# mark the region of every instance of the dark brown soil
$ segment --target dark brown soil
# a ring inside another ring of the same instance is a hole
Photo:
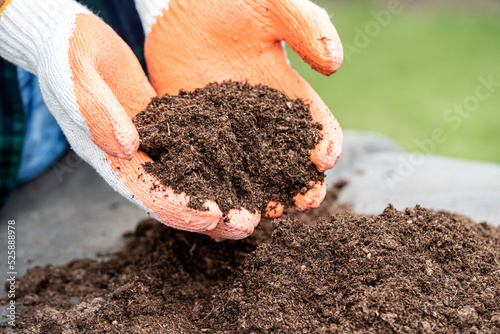
[[[390,206],[378,217],[355,217],[348,213],[323,220],[311,227],[292,219],[277,222],[275,231],[269,241],[261,245],[251,254],[219,293],[214,294],[209,306],[194,323],[213,332],[263,333],[319,333],[384,332],[417,333],[500,332],[500,232],[487,224],[478,225],[466,219],[441,212],[434,212],[418,207],[399,212]]]
[[[321,125],[312,121],[309,111],[309,106],[299,99],[293,100],[276,90],[262,85],[253,86],[243,82],[226,81],[220,84],[213,83],[192,92],[182,91],[176,96],[166,95],[152,100],[148,107],[133,119],[140,136],[140,149],[147,153],[155,162],[146,164],[146,171],[157,177],[163,185],[171,187],[178,193],[184,192],[192,197],[188,206],[201,210],[205,209],[202,202],[209,199],[214,200],[226,215],[230,209],[243,207],[250,211],[259,210],[263,212],[270,200],[293,206],[293,197],[310,189],[310,181],[321,181],[325,178],[310,161],[310,151],[321,139]]]
[[[500,231],[484,223],[477,224],[463,217],[443,212],[435,212],[419,207],[400,212],[389,206],[381,215],[373,217],[355,216],[330,203],[319,210],[325,213],[332,211],[342,212],[311,225],[289,218],[275,221],[274,230],[267,221],[247,240],[217,243],[205,236],[173,230],[152,220],[141,221],[134,233],[128,235],[128,246],[106,261],[82,260],[63,266],[50,266],[32,269],[18,281],[18,303],[23,306],[19,311],[17,333],[166,333],[459,333],[500,333]]]

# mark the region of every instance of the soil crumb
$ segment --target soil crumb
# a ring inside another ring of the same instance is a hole
[[[153,99],[146,109],[135,116],[134,121],[140,136],[140,149],[150,156],[154,163],[145,163],[145,170],[159,179],[162,185],[172,187],[177,194],[183,192],[190,196],[189,207],[201,210],[207,209],[203,204],[205,200],[212,200],[217,203],[223,213],[227,214],[231,208],[245,208],[250,211],[264,211],[270,199],[289,207],[293,205],[293,197],[299,193],[304,193],[311,188],[310,181],[323,181],[324,177],[310,161],[310,152],[322,138],[320,124],[312,121],[308,106],[301,99],[293,100],[277,90],[261,85],[254,86],[243,82],[226,81],[222,83],[213,83],[192,92],[181,90],[178,96],[166,95]]]
[[[274,221],[273,226],[265,222],[248,239],[218,243],[206,236],[174,230],[152,220],[141,221],[134,232],[129,233],[127,246],[107,260],[78,260],[63,266],[35,267],[17,282],[18,315],[15,333],[376,333],[383,332],[412,333],[500,333],[500,231],[485,223],[477,224],[463,217],[444,212],[435,212],[417,206],[401,212],[390,206],[377,217],[356,216],[331,203],[328,210],[342,212],[314,223],[306,223],[290,217]]]

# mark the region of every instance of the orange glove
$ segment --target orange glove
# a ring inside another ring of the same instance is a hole
[[[288,63],[282,43],[284,41],[316,70],[325,75],[330,75],[339,69],[343,59],[343,51],[339,37],[326,12],[308,0],[135,0],[146,32],[145,54],[151,81],[158,95],[177,94],[180,89],[193,90],[215,81],[219,82],[230,79],[240,81],[247,79],[252,84],[264,84],[281,91],[292,98],[301,98],[310,105],[312,118],[323,125],[323,139],[311,152],[311,159],[321,173],[333,167],[340,156],[343,138],[341,128],[322,100],[310,86]],[[252,215],[246,210],[231,210],[229,220],[221,220],[215,229],[204,232],[217,239],[239,239],[249,235],[260,220],[260,214]],[[295,196],[295,206],[301,211],[318,207],[327,192],[324,182],[316,185],[304,195]],[[270,202],[265,217],[279,217],[284,212],[281,203]]]
[[[152,160],[138,149],[139,137],[131,118],[145,107],[156,94],[146,77],[138,61],[126,43],[108,26],[84,7],[72,0],[8,0],[0,8],[0,56],[37,75],[46,105],[59,123],[74,151],[88,163],[118,192],[169,226],[195,232],[202,232],[215,228],[223,214],[214,202],[205,203],[209,211],[198,211],[187,208],[188,198],[183,194],[174,194],[171,189],[152,189],[160,182],[144,171],[142,164]]]

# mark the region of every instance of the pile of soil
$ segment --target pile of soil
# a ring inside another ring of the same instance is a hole
[[[157,177],[163,185],[171,187],[178,193],[184,192],[191,197],[189,207],[201,210],[206,209],[203,205],[204,200],[214,200],[225,215],[233,208],[245,208],[250,211],[259,210],[263,213],[270,199],[288,206],[293,206],[293,197],[299,193],[304,193],[311,188],[310,181],[321,181],[325,178],[310,161],[310,152],[322,138],[320,124],[312,121],[308,106],[301,99],[293,100],[277,90],[261,85],[254,86],[243,82],[226,81],[222,83],[212,83],[203,88],[190,92],[181,90],[178,96],[166,95],[153,99],[146,109],[133,118],[140,136],[140,149],[147,153],[154,162],[145,164],[146,171]]]
[[[382,332],[419,333],[498,332],[500,328],[500,232],[487,224],[478,225],[466,219],[440,212],[435,212],[419,207],[400,212],[389,206],[381,215],[374,217],[357,217],[348,213],[323,220],[311,226],[294,219],[277,222],[275,231],[269,241],[261,245],[246,260],[220,292],[214,295],[199,319],[194,323],[210,331],[229,333],[325,333]]]
[[[381,215],[373,217],[356,216],[329,202],[318,211],[325,213],[336,211],[336,215],[312,224],[312,219],[305,223],[291,217],[275,221],[272,226],[265,221],[249,239],[216,243],[206,236],[177,231],[152,220],[141,221],[135,232],[129,234],[127,247],[105,261],[85,260],[75,261],[64,266],[49,266],[31,269],[18,283],[19,312],[16,333],[249,333],[313,333],[398,332],[402,333],[469,332],[500,332],[500,231],[485,223],[477,224],[463,217],[443,212],[435,212],[419,207],[400,212],[389,206]]]

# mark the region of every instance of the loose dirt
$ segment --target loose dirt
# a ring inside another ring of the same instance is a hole
[[[290,211],[288,217],[272,222],[264,221],[251,237],[244,240],[217,243],[205,236],[173,230],[153,220],[142,221],[133,232],[127,234],[127,247],[104,260],[78,260],[63,266],[34,267],[18,281],[18,320],[15,333],[316,333],[374,333],[385,332],[412,333],[500,333],[500,231],[485,223],[478,224],[460,216],[444,212],[435,212],[417,206],[401,212],[390,206],[379,216],[370,217],[353,215],[331,200],[312,212],[310,219],[301,214],[300,222]],[[338,188],[328,194],[330,200],[335,199]]]

